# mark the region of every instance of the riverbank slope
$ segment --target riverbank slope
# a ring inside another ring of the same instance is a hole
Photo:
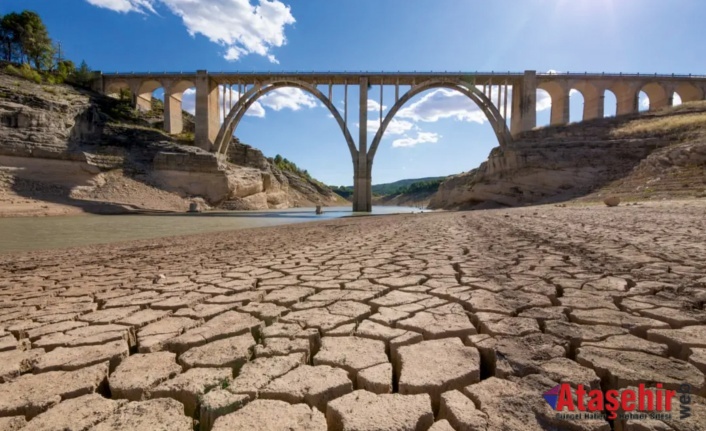
[[[343,202],[329,188],[315,180],[293,171],[280,169],[259,151],[234,139],[227,157],[218,157],[193,146],[193,134],[188,132],[194,118],[185,112],[186,133],[173,137],[159,129],[152,111],[142,112],[131,109],[128,102],[102,96],[87,90],[66,85],[43,85],[0,72],[0,216],[50,215],[82,213],[120,213],[134,211],[186,211],[192,201],[202,208],[237,209],[276,209],[320,205],[335,205]],[[153,112],[161,108],[153,104]]]
[[[487,161],[471,171],[451,177],[442,184],[430,203],[430,208],[468,208],[498,206],[514,206],[574,200],[587,201],[600,201],[615,194],[625,200],[647,200],[706,197],[706,102],[696,102],[658,111],[614,118],[605,118],[559,127],[547,127],[524,133],[506,147],[493,149]]]

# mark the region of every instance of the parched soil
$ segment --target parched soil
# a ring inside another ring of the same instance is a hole
[[[0,168],[0,217],[54,216],[59,215],[77,215],[86,213],[103,214],[115,214],[137,212],[185,212],[189,207],[190,200],[135,180],[117,170],[103,173],[96,177],[97,181],[87,187],[68,187],[24,178],[14,175],[11,169]]]
[[[354,218],[298,225],[0,256],[0,429],[181,430],[627,430],[640,429],[703,430],[706,423],[706,310],[706,200],[621,205],[550,207]],[[659,419],[574,419],[558,416],[541,395],[561,383],[601,390],[634,388],[641,384],[691,392],[690,417],[680,420],[678,397]]]

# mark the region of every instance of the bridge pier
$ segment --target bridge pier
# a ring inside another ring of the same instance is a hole
[[[212,80],[208,75],[207,71],[203,70],[199,70],[196,75],[195,84],[196,89],[195,118],[195,145],[208,151],[213,151],[213,145],[215,141],[220,127],[219,114],[219,87],[216,81]]]
[[[165,91],[164,98],[164,128],[166,132],[173,135],[183,133],[182,102],[182,92],[176,92],[170,89]]]
[[[523,132],[531,130],[536,127],[536,103],[537,81],[536,71],[525,71],[524,75],[521,79],[516,81],[513,87],[512,102],[511,135],[515,136]]]
[[[368,162],[367,135],[367,121],[368,115],[367,106],[369,81],[367,77],[361,77],[359,85],[359,134],[358,151],[354,161],[354,184],[353,207],[353,212],[372,212],[372,161]]]

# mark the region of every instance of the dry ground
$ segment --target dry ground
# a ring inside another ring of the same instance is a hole
[[[643,204],[611,208],[593,206],[553,207],[347,219],[309,224],[34,253],[0,255],[0,429],[183,430],[487,430],[705,430],[706,314],[706,201]],[[672,390],[687,382],[693,394],[690,419],[634,420],[573,420],[557,418],[541,395],[561,382],[606,390],[659,383]]]

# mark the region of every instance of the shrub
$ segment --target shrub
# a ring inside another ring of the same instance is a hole
[[[42,82],[42,75],[38,72],[30,67],[29,64],[24,63],[18,68],[12,65],[8,65],[5,70],[9,74],[29,80],[39,84]]]

